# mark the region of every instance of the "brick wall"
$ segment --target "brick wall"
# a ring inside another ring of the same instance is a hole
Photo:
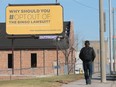
[[[56,50],[16,50],[18,51],[14,51],[14,75],[55,75],[56,73],[56,68],[55,68],[57,56],[56,55]],[[8,68],[8,54],[12,54],[12,51],[0,51],[0,60],[1,58],[0,65],[0,74],[3,75],[12,75],[12,69],[10,68]],[[63,51],[58,51],[58,56],[60,68],[59,69],[59,73],[62,74],[64,73],[64,69],[65,57],[63,53]],[[37,67],[35,68],[31,68],[31,53],[36,53],[37,55]],[[71,60],[71,56],[69,56],[69,63]]]

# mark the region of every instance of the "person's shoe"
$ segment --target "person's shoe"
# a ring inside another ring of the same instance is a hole
[[[88,84],[91,84],[91,78],[88,79]]]
[[[89,85],[89,83],[86,83],[86,85]]]
[[[88,85],[89,84],[87,80],[86,81],[86,85]]]
[[[91,81],[89,81],[88,84],[91,84]]]

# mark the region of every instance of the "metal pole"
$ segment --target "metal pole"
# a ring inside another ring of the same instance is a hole
[[[20,75],[22,75],[22,50],[20,50]]]
[[[98,74],[100,71],[100,65],[99,54],[99,49],[97,50],[98,58]]]
[[[58,70],[59,66],[58,68],[58,38],[56,38],[56,49],[57,61],[57,77],[59,75]]]
[[[106,82],[106,72],[105,61],[106,61],[105,58],[104,50],[105,52],[104,47],[104,23],[103,10],[103,0],[99,0],[99,12],[100,18],[99,16],[100,24],[100,51],[101,65],[101,82]]]
[[[100,52],[98,55],[98,71],[100,74]]]
[[[113,52],[112,47],[112,13],[111,0],[109,0],[109,49],[110,53],[109,51],[110,59],[110,71],[111,75],[113,71],[113,54],[112,50]]]
[[[114,70],[116,73],[116,48],[115,43],[116,45],[115,36],[115,22],[114,17],[115,19],[114,13],[115,9],[113,7],[113,52],[114,64]]]
[[[43,48],[43,73],[45,76],[45,50]]]
[[[12,76],[14,73],[14,38],[12,38]]]
[[[56,0],[56,2],[57,4],[57,0]]]

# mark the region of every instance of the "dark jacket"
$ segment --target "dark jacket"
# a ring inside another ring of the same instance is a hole
[[[88,62],[92,61],[93,62],[96,56],[96,55],[93,48],[91,47],[83,47],[80,52],[79,56],[82,61],[84,62]]]

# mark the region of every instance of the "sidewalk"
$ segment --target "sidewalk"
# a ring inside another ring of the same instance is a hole
[[[85,84],[85,80],[84,79],[73,82],[70,82],[72,83],[62,85],[61,87],[116,87],[116,78],[115,78],[111,76],[107,76],[107,80],[106,83],[101,83],[100,76],[99,74],[95,74],[94,76],[93,74],[92,83],[91,85],[87,85]],[[114,79],[115,79],[115,80],[114,81]]]

